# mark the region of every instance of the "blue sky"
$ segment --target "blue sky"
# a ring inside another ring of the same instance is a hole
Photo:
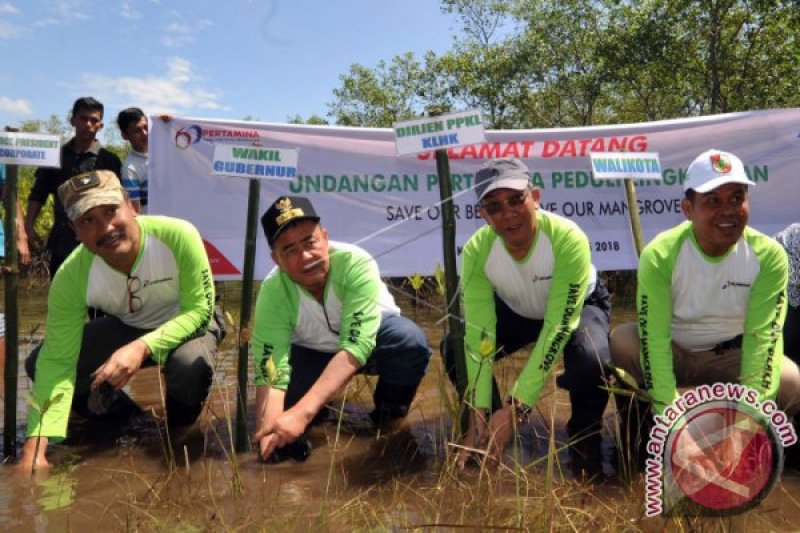
[[[419,58],[428,49],[441,53],[449,48],[458,25],[455,17],[442,13],[437,0],[0,0],[0,126],[17,125],[23,120],[49,118],[53,113],[64,119],[76,97],[93,95],[106,105],[106,129],[113,128],[117,111],[132,104],[143,108],[146,113],[169,112],[177,116],[236,119],[248,116],[267,122],[285,122],[288,116],[326,115],[333,89],[339,86],[339,78],[354,62],[371,66],[405,52],[414,51]]]

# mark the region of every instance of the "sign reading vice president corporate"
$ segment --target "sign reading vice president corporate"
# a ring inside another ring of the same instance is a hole
[[[60,167],[60,137],[53,135],[45,135],[33,133],[5,132],[0,132],[0,164],[21,165],[41,167]]]
[[[628,207],[622,179],[599,179],[592,173],[591,152],[630,153],[640,160],[645,153],[658,152],[661,179],[634,179],[645,241],[684,220],[680,207],[686,168],[699,153],[713,147],[738,154],[756,186],[750,189],[750,224],[769,235],[796,221],[800,195],[797,179],[800,164],[800,108],[719,115],[649,123],[565,129],[485,131],[485,142],[453,147],[438,147],[413,155],[398,155],[394,128],[355,128],[175,118],[167,124],[155,119],[151,124],[151,152],[149,172],[150,212],[191,219],[215,254],[212,265],[217,279],[237,279],[243,264],[248,180],[219,179],[213,172],[214,146],[261,146],[270,149],[299,149],[302,156],[293,179],[265,179],[261,184],[260,206],[268,206],[279,195],[307,196],[314,204],[331,239],[358,244],[374,255],[384,276],[430,275],[442,261],[439,187],[434,150],[446,148],[449,157],[457,227],[456,244],[461,247],[484,222],[479,216],[474,188],[475,171],[489,158],[518,157],[530,168],[530,183],[541,189],[541,207],[575,221],[590,237],[593,261],[600,270],[636,268],[637,258],[630,236]],[[259,234],[255,275],[261,279],[272,266],[263,235]],[[249,165],[271,165],[275,161],[252,159],[248,153],[236,161]]]

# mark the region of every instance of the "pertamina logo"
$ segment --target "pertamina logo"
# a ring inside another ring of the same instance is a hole
[[[178,130],[175,135],[175,144],[178,149],[186,149],[202,140],[210,143],[221,142],[258,141],[260,138],[260,131],[253,129],[223,128],[202,128],[200,125],[194,124]]]

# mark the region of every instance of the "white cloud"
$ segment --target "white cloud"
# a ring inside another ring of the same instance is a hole
[[[175,57],[168,60],[166,73],[162,75],[152,75],[138,78],[129,76],[115,78],[98,74],[85,74],[80,81],[80,87],[92,87],[92,92],[110,108],[136,105],[152,113],[168,112],[177,113],[201,109],[225,110],[229,109],[220,102],[222,95],[220,91],[202,86],[204,80],[194,72],[192,64],[184,58]]]
[[[24,29],[22,26],[16,25],[4,20],[0,20],[0,40],[5,39],[12,39],[18,37],[24,33]]]
[[[90,15],[83,11],[84,4],[84,0],[54,0],[46,3],[45,10],[50,16],[36,20],[32,25],[37,28],[54,26],[72,22],[76,20],[90,20]]]
[[[0,15],[4,16],[9,15],[18,15],[22,12],[12,4],[7,2],[0,4]]]
[[[12,99],[4,96],[0,96],[0,111],[16,115],[20,115],[29,116],[33,114],[33,110],[30,101],[23,99]]]
[[[178,48],[196,41],[195,34],[213,25],[213,22],[209,19],[202,19],[192,24],[187,24],[182,21],[172,22],[165,28],[161,43],[168,47]],[[169,14],[173,18],[181,19],[180,14],[173,12]]]
[[[124,1],[122,4],[122,10],[121,15],[125,18],[131,20],[137,20],[142,18],[142,14],[133,7],[130,2]]]
[[[187,25],[173,22],[165,28],[165,34],[162,38],[162,43],[166,46],[176,48],[181,47],[195,40],[192,34],[192,30]]]

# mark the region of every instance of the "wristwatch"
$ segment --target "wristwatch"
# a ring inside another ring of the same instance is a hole
[[[523,404],[510,397],[506,400],[508,405],[512,406],[517,423],[522,424],[528,422],[532,413],[534,408],[530,406]]]

